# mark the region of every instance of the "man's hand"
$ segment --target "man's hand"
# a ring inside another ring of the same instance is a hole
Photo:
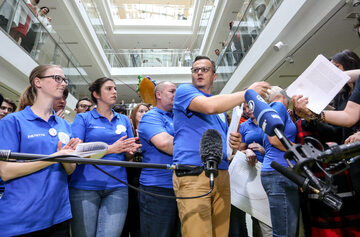
[[[252,89],[256,91],[258,94],[264,98],[268,95],[268,89],[272,88],[271,87],[269,83],[263,81],[261,82],[256,82],[251,85],[248,89]]]
[[[261,153],[261,154],[265,154],[265,149],[259,144],[255,142],[252,143],[248,145],[249,146],[247,147],[253,151],[257,151]]]
[[[248,164],[248,165],[252,166],[256,166],[255,165],[257,162],[256,154],[250,149],[246,149],[244,152],[246,156],[246,160]]]
[[[239,149],[241,142],[241,136],[239,132],[231,132],[229,138],[229,143],[230,147],[234,150],[239,150]]]
[[[302,118],[306,119],[308,122],[312,116],[313,118],[313,112],[306,107],[306,106],[308,103],[308,99],[307,97],[303,97],[303,95],[295,95],[292,97],[292,101],[295,112],[295,114]]]

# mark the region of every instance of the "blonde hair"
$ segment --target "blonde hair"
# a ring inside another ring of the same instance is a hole
[[[19,105],[18,110],[19,111],[23,110],[26,106],[31,106],[35,103],[37,93],[34,81],[35,78],[40,76],[44,76],[43,73],[49,69],[52,68],[60,68],[60,66],[51,64],[46,64],[44,65],[40,65],[34,68],[30,74],[29,77],[29,81],[30,85],[24,90],[20,97]]]
[[[277,86],[271,86],[271,88],[267,90],[268,94],[267,97],[265,99],[266,102],[269,103],[273,102],[278,96],[282,96],[281,91],[283,91],[283,89],[281,87]]]

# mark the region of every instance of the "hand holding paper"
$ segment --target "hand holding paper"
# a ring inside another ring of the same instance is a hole
[[[322,55],[318,55],[311,65],[307,69],[287,88],[286,93],[290,98],[296,95],[302,95],[308,98],[308,103],[306,107],[318,115],[326,107],[341,89],[350,78],[350,77],[335,66],[326,58]]]

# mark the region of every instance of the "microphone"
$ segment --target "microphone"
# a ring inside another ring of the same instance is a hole
[[[296,184],[304,190],[309,189],[315,193],[318,194],[320,191],[309,184],[310,180],[309,179],[297,174],[290,169],[283,166],[275,161],[272,161],[270,165],[270,166]]]
[[[251,89],[247,89],[245,93],[245,99],[248,104],[249,107],[255,116],[260,128],[268,135],[270,136],[274,136],[276,130],[283,130],[284,126],[283,122],[277,112],[269,106],[259,94],[255,91]]]
[[[358,142],[348,144],[338,145],[332,146],[328,149],[322,152],[318,155],[317,154],[316,159],[320,160],[325,163],[329,163],[329,162],[352,158],[359,155],[360,151],[360,141],[356,141]]]
[[[217,130],[213,129],[208,129],[208,130],[204,132],[201,138],[200,147],[200,153],[201,159],[204,165],[205,175],[210,178],[210,185],[213,185],[214,179],[214,178],[218,176],[218,164],[221,162],[223,154],[222,151],[223,146],[222,145],[222,139],[220,134]]]

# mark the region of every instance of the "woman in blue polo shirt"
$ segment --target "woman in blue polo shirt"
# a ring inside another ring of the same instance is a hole
[[[6,162],[0,162],[0,176],[5,182],[5,191],[0,203],[0,236],[11,236],[27,234],[34,236],[69,236],[69,220],[71,216],[71,212],[68,194],[67,175],[72,173],[75,168],[75,164],[65,164],[50,162],[39,161],[22,163]],[[56,115],[52,107],[54,100],[62,97],[67,81],[61,68],[55,65],[40,65],[33,70],[29,76],[30,86],[26,89],[21,97],[20,103],[27,106],[22,111],[10,114],[0,121],[0,149],[6,149],[15,152],[53,155],[67,154],[74,150],[80,139],[71,139],[71,129],[67,122]],[[62,144],[66,144],[62,149]]]
[[[297,185],[281,174],[273,169],[270,165],[273,160],[288,168],[288,164],[284,158],[285,147],[281,143],[279,139],[275,136],[270,137],[265,134],[263,138],[263,143],[265,150],[265,154],[261,170],[261,181],[269,200],[272,226],[274,236],[295,237],[298,229],[299,201],[299,190]],[[297,131],[295,124],[293,123],[287,110],[288,101],[281,93],[281,88],[272,86],[267,101],[272,103],[269,104],[280,116],[284,124],[284,134],[291,142],[295,142]]]
[[[120,236],[127,213],[128,203],[128,190],[126,186],[117,181],[90,165],[78,165],[71,178],[70,185],[70,198],[73,217],[71,224],[73,236],[104,236],[109,237],[116,236]],[[91,93],[91,97],[97,107],[91,111],[84,113],[77,114],[72,126],[74,136],[79,138],[86,142],[92,142],[101,141],[109,144],[108,154],[101,159],[125,161],[125,155],[132,155],[140,145],[135,143],[130,122],[127,116],[117,113],[111,109],[116,102],[117,96],[116,86],[113,80],[109,78],[104,77],[96,80],[90,85],[89,89]],[[121,180],[126,181],[126,172],[124,167],[116,166],[99,166],[104,170]]]

